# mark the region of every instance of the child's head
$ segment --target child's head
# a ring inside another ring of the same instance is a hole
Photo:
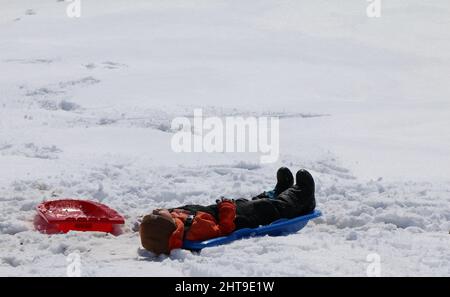
[[[169,244],[169,240],[172,234],[176,229],[176,224],[170,214],[167,210],[159,210],[151,214],[144,217],[140,226],[140,234],[142,246],[146,249],[158,255],[163,253],[168,254],[170,253]]]

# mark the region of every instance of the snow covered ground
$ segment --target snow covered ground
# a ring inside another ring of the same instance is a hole
[[[450,3],[446,0],[424,1],[382,0],[382,18],[370,18],[366,16],[367,1],[287,1],[206,1],[82,0],[82,18],[67,18],[67,2],[52,0],[0,0],[0,276],[64,276],[68,265],[67,256],[77,252],[81,258],[83,276],[364,276],[369,265],[367,256],[375,253],[381,257],[381,276],[450,275],[450,83]],[[286,237],[248,239],[205,250],[200,255],[181,250],[174,251],[170,257],[156,257],[142,250],[134,226],[137,217],[157,207],[172,207],[189,203],[208,204],[221,195],[232,197],[249,197],[273,186],[275,170],[282,164],[296,170],[305,167],[316,177],[318,208],[325,214],[300,232]],[[280,161],[269,165],[257,164],[258,156],[251,154],[174,154],[170,148],[172,118],[191,114],[199,107],[212,116],[278,114],[281,120]],[[108,204],[128,219],[119,236],[71,232],[65,235],[45,235],[34,231],[35,206],[43,200],[57,197],[89,198]]]

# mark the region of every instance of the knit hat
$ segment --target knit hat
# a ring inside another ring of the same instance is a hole
[[[146,249],[158,255],[161,254],[170,254],[169,243],[169,239],[174,231],[176,230],[176,224],[174,220],[166,216],[151,214],[144,217],[140,226],[140,234],[142,246]]]

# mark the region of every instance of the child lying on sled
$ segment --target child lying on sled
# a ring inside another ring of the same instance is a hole
[[[296,184],[294,185],[293,175],[288,168],[282,167],[277,171],[277,185],[273,191],[263,193],[249,200],[245,199],[232,200],[223,198],[208,206],[194,205],[188,205],[173,209],[155,209],[152,214],[144,216],[139,229],[142,246],[146,249],[156,254],[169,254],[171,250],[183,247],[183,239],[192,240],[205,240],[221,236],[225,236],[236,230],[244,228],[255,228],[261,225],[266,225],[282,218],[292,218],[312,212],[315,208],[315,185],[314,180],[310,173],[303,169],[299,170],[296,175]]]

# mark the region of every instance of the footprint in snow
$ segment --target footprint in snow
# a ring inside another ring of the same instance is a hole
[[[104,61],[106,62],[101,62],[99,65],[94,63],[90,63],[82,65],[86,68],[86,69],[91,70],[101,67],[101,68],[113,70],[114,69],[118,69],[128,67],[128,65],[121,63],[114,62],[110,61]]]
[[[37,15],[36,14],[35,10],[31,9],[27,9],[25,12],[25,15],[31,15],[29,16],[33,15]]]

